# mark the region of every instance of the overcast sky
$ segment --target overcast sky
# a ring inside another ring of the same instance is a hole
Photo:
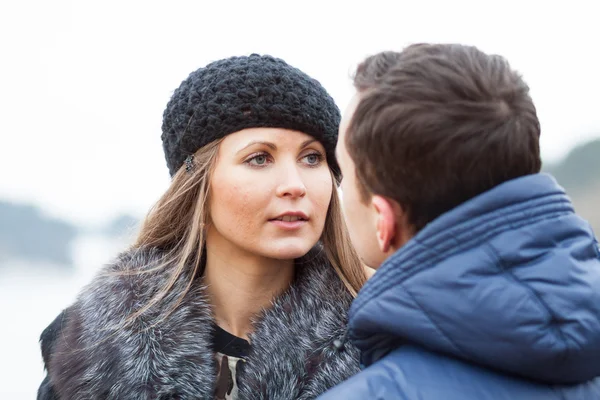
[[[212,1],[74,1],[56,0],[0,1],[0,198],[37,204],[51,215],[69,218],[78,223],[101,223],[123,211],[142,216],[170,183],[161,148],[160,131],[162,112],[172,92],[191,71],[219,58],[256,52],[277,55],[320,80],[343,110],[352,94],[349,72],[364,56],[383,50],[399,50],[412,42],[461,42],[506,56],[529,83],[542,125],[542,149],[545,160],[557,160],[578,143],[600,134],[600,74],[598,1],[570,1],[558,6],[532,1],[311,1],[296,2]]]

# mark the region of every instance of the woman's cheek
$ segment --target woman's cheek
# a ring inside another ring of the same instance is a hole
[[[314,184],[312,188],[308,189],[312,191],[311,196],[315,205],[316,210],[319,214],[324,216],[328,209],[333,194],[333,190],[331,178],[328,171],[325,176],[321,176],[319,180],[313,180]]]

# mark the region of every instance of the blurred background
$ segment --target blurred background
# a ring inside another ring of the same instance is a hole
[[[571,196],[578,211],[600,232],[600,68],[597,1],[573,1],[556,4],[516,1],[489,2],[481,1],[320,1],[286,2],[250,1],[230,2],[171,1],[1,0],[0,5],[0,373],[0,399],[33,399],[44,374],[37,341],[41,331],[76,295],[100,267],[128,245],[140,220],[170,183],[160,141],[162,112],[173,90],[194,70],[217,58],[254,53],[268,53],[284,59],[320,80],[343,110],[352,95],[350,72],[366,56],[382,50],[399,50],[413,42],[457,42],[475,45],[485,51],[505,55],[529,83],[542,125],[542,150],[545,170],[554,174]]]

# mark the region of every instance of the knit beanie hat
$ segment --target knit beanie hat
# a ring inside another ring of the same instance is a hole
[[[325,147],[328,164],[338,179],[340,174],[334,153],[340,119],[340,112],[334,101],[318,81],[280,59],[265,55],[253,54],[249,56],[227,58],[213,62],[191,73],[175,91],[164,112],[161,136],[167,164],[172,177],[189,157],[206,144],[242,129],[256,127],[270,127],[294,130],[313,136]]]

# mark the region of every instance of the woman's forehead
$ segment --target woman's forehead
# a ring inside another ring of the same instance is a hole
[[[252,128],[244,129],[228,135],[224,139],[222,145],[236,153],[252,145],[263,145],[270,147],[274,150],[285,147],[292,147],[301,148],[311,144],[319,144],[322,148],[322,144],[313,137],[303,132],[280,128],[261,127],[259,128]]]

